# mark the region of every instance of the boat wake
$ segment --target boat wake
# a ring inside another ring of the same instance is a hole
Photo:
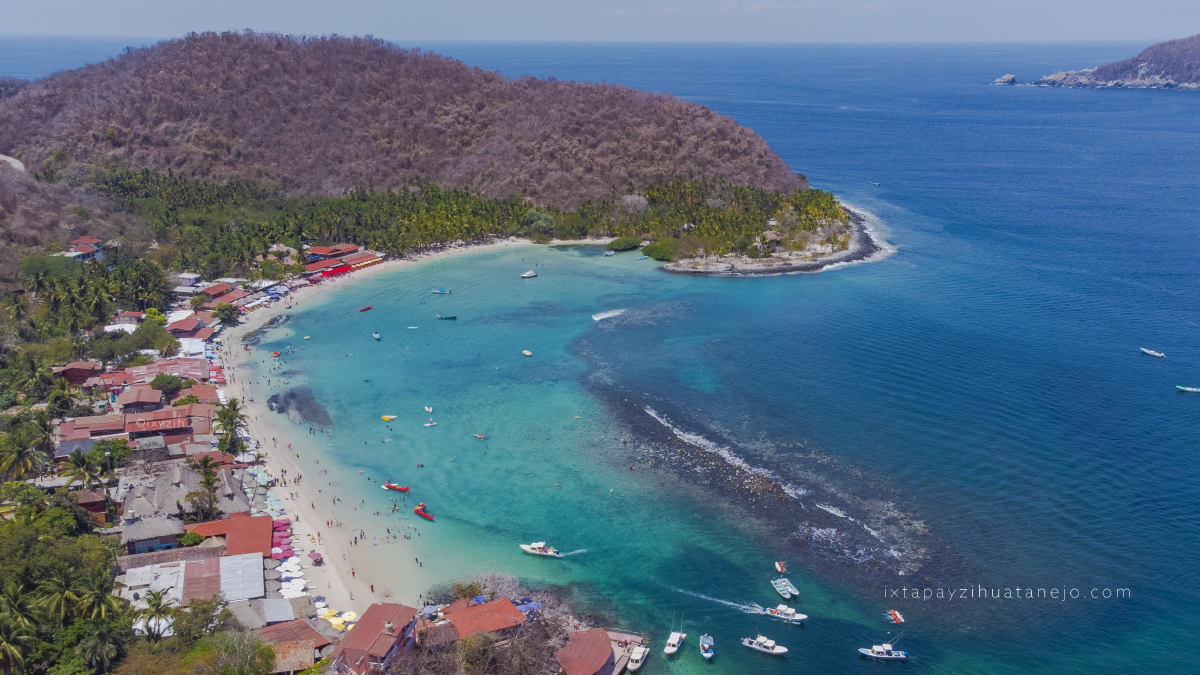
[[[765,610],[761,606],[755,603],[740,603],[716,598],[699,593],[686,590],[659,582],[661,586],[675,592],[706,600],[712,602],[724,605],[748,614],[761,614]]]
[[[563,553],[561,557],[565,557],[588,552],[587,549],[579,549],[574,551],[566,553]]]

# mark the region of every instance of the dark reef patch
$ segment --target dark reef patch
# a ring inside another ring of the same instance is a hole
[[[312,390],[307,387],[295,387],[272,395],[267,402],[268,408],[274,412],[286,415],[298,424],[307,424],[320,427],[328,427],[333,424],[327,410],[317,400]]]

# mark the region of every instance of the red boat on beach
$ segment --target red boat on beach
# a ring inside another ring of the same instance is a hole
[[[382,485],[382,489],[387,490],[392,490],[404,492],[409,492],[409,486],[401,486],[391,483],[385,483]]]
[[[428,520],[433,521],[434,517],[425,510],[425,506],[422,501],[417,507],[414,507],[414,513]]]
[[[359,312],[364,312],[369,310],[372,308],[372,304],[364,307],[360,308]]]

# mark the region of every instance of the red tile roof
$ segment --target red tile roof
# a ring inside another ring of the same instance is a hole
[[[193,316],[174,322],[166,326],[166,330],[172,332],[176,331],[185,332],[189,332],[196,329],[200,324],[199,320],[193,315]]]
[[[193,339],[208,340],[216,332],[214,328],[206,328],[208,327],[197,330],[193,335]]]
[[[309,249],[308,253],[312,254],[323,255],[328,255],[333,252],[333,247],[327,246],[316,246]]]
[[[364,251],[352,254],[341,258],[342,264],[352,265],[356,265],[378,259],[381,257],[377,254],[370,251]]]
[[[123,427],[123,420],[121,415],[117,414],[109,415],[74,418],[74,429],[79,430],[86,429],[90,435],[100,435],[106,432],[120,432]]]
[[[256,631],[262,640],[269,644],[301,640],[313,640],[315,644],[314,648],[319,649],[331,643],[303,619],[296,619],[290,621],[262,628]]]
[[[136,385],[126,389],[118,395],[116,403],[120,406],[142,403],[154,403],[158,404],[162,402],[162,392],[154,389],[147,385]]]
[[[213,385],[197,384],[187,388],[180,390],[172,402],[180,400],[190,395],[196,396],[200,403],[218,403],[219,399],[217,393],[217,388]]]
[[[88,253],[96,251],[98,249],[96,247],[89,244],[79,243],[81,244],[75,244],[71,247],[75,252],[82,253]]]
[[[188,561],[184,569],[184,575],[181,605],[186,606],[194,599],[206,599],[216,596],[220,597],[220,558],[211,558],[203,560]]]
[[[229,283],[220,283],[213,286],[208,287],[202,290],[202,292],[211,297],[224,293],[233,288]]]
[[[417,609],[403,605],[387,603],[376,603],[371,605],[354,626],[344,637],[333,654],[334,659],[342,652],[347,652],[348,665],[357,672],[362,672],[362,664],[357,663],[360,655],[384,657],[394,644],[402,639],[406,628],[415,618]],[[387,622],[393,623],[395,635],[388,635],[383,631]]]
[[[82,236],[70,242],[73,244],[98,244],[103,241],[100,239],[88,236]]]
[[[456,611],[452,613],[444,614],[444,618],[452,623],[461,636],[466,636],[476,632],[489,633],[521,624],[525,621],[525,616],[506,598],[502,598]]]
[[[250,516],[243,514],[234,514],[229,518],[198,524],[187,525],[184,529],[188,532],[195,532],[205,537],[222,536],[226,538],[226,556],[230,556],[251,553],[262,553],[266,558],[271,556],[272,527],[273,519],[269,516]]]
[[[314,656],[315,642],[311,639],[278,642],[273,645],[275,660],[272,673],[297,673],[308,669],[313,666],[315,661]]]
[[[305,266],[305,272],[313,272],[332,267],[342,265],[343,261],[336,259],[330,259],[326,260],[323,260],[309,264]]]
[[[175,358],[158,360],[146,366],[132,367],[126,369],[130,382],[140,382],[152,380],[159,373],[164,373],[198,381],[208,381],[209,363],[205,358]]]
[[[569,644],[554,654],[566,675],[594,675],[611,671],[613,667],[613,653],[609,634],[602,628],[593,628],[585,632],[569,634]]]
[[[252,294],[251,292],[239,289],[240,290],[234,290],[224,294],[219,297],[214,298],[214,302],[234,304],[239,300]]]

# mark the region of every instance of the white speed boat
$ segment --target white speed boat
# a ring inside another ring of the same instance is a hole
[[[537,273],[531,270],[520,275],[520,278],[527,279],[537,277]]]
[[[799,613],[794,609],[782,604],[774,608],[765,608],[762,613],[767,616],[788,623],[800,623],[807,619],[807,615]]]
[[[644,663],[649,651],[646,647],[640,645],[636,645],[631,650],[627,667],[630,672],[637,672]]]
[[[780,646],[773,640],[759,634],[754,638],[747,637],[742,639],[740,643],[749,648],[764,653],[772,655],[782,655],[787,653],[787,648]]]
[[[547,546],[545,542],[535,542],[530,544],[520,544],[519,547],[525,552],[533,555],[549,557],[564,557],[562,553],[553,547]]]
[[[701,654],[706,660],[711,659],[714,655],[714,639],[709,635],[706,634],[700,637],[700,648]]]
[[[798,589],[785,577],[781,577],[776,579],[772,579],[771,583],[774,589],[785,599],[791,599],[794,597],[798,597],[799,593]]]
[[[1140,351],[1148,355],[1160,358],[1164,358],[1166,354],[1159,352],[1155,351],[1145,348],[1140,348]]]
[[[667,655],[675,654],[681,647],[686,637],[686,633],[678,632],[670,632],[664,651]]]

